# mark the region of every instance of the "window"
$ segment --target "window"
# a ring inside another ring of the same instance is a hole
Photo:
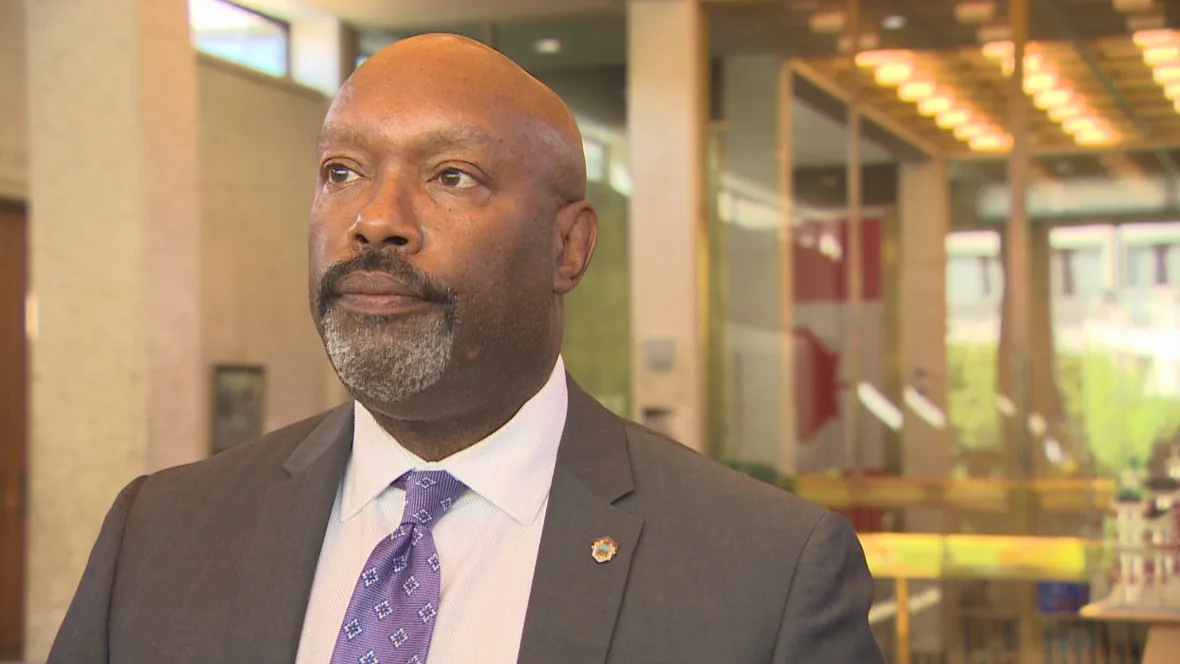
[[[224,0],[189,0],[190,30],[194,47],[198,50],[277,77],[288,76],[288,26],[281,22],[235,5]]]
[[[1180,285],[1180,244],[1170,244],[1158,243],[1149,245],[1130,246],[1127,250],[1126,282],[1128,287],[1137,288],[1148,288],[1167,285]]]
[[[1126,284],[1129,288],[1142,288],[1154,285],[1155,271],[1154,263],[1155,259],[1155,253],[1151,246],[1144,245],[1140,246],[1132,245],[1127,247],[1125,272]]]

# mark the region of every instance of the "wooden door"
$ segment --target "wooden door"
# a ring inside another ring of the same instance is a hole
[[[26,214],[23,208],[0,202],[0,661],[20,661],[23,657],[25,548],[25,482],[27,454],[27,360],[24,315],[27,274]]]

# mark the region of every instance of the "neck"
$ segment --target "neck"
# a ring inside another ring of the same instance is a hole
[[[444,401],[454,404],[454,408],[442,408],[434,418],[400,417],[383,408],[369,408],[376,422],[405,449],[427,462],[436,462],[469,448],[501,428],[513,418],[524,404],[542,389],[552,373],[556,358],[542,371],[528,372],[529,379],[522,380],[513,386],[504,386],[500,389],[488,389],[489,382],[482,382],[469,390],[441,387],[449,393]],[[470,404],[481,404],[481,408],[472,410]]]

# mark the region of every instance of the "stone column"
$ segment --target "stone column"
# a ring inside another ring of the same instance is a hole
[[[948,409],[946,273],[947,269],[946,237],[950,226],[950,181],[946,162],[938,158],[922,162],[903,162],[899,167],[898,228],[898,311],[895,319],[899,327],[900,375],[905,423],[902,435],[902,467],[905,478],[948,478],[952,464]],[[945,612],[929,611],[914,617],[911,626],[911,647],[915,653],[954,652],[959,638],[956,619],[958,588],[954,583],[916,582],[910,586],[914,596],[940,586]],[[948,532],[953,515],[941,508],[908,508],[903,513],[905,532]]]
[[[29,183],[31,288],[36,302],[35,338],[31,340],[31,444],[30,448],[27,661],[43,661],[73,594],[103,518],[118,490],[138,475],[203,457],[207,450],[204,365],[200,340],[199,223],[196,168],[196,63],[190,41],[185,0],[40,0],[26,3],[26,25],[30,162]]]
[[[705,405],[708,260],[706,197],[707,67],[706,18],[697,0],[633,0],[627,3],[628,33],[628,130],[633,189],[630,211],[630,255],[634,417],[662,429],[692,449],[703,450],[707,447]]]

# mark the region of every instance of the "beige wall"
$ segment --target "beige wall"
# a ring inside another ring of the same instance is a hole
[[[200,57],[198,75],[200,197],[202,206],[204,339],[208,363],[264,364],[268,370],[267,428],[274,428],[320,411],[341,396],[331,391],[330,369],[310,318],[307,300],[306,226],[314,187],[316,138],[329,101],[320,93],[207,57]]]

